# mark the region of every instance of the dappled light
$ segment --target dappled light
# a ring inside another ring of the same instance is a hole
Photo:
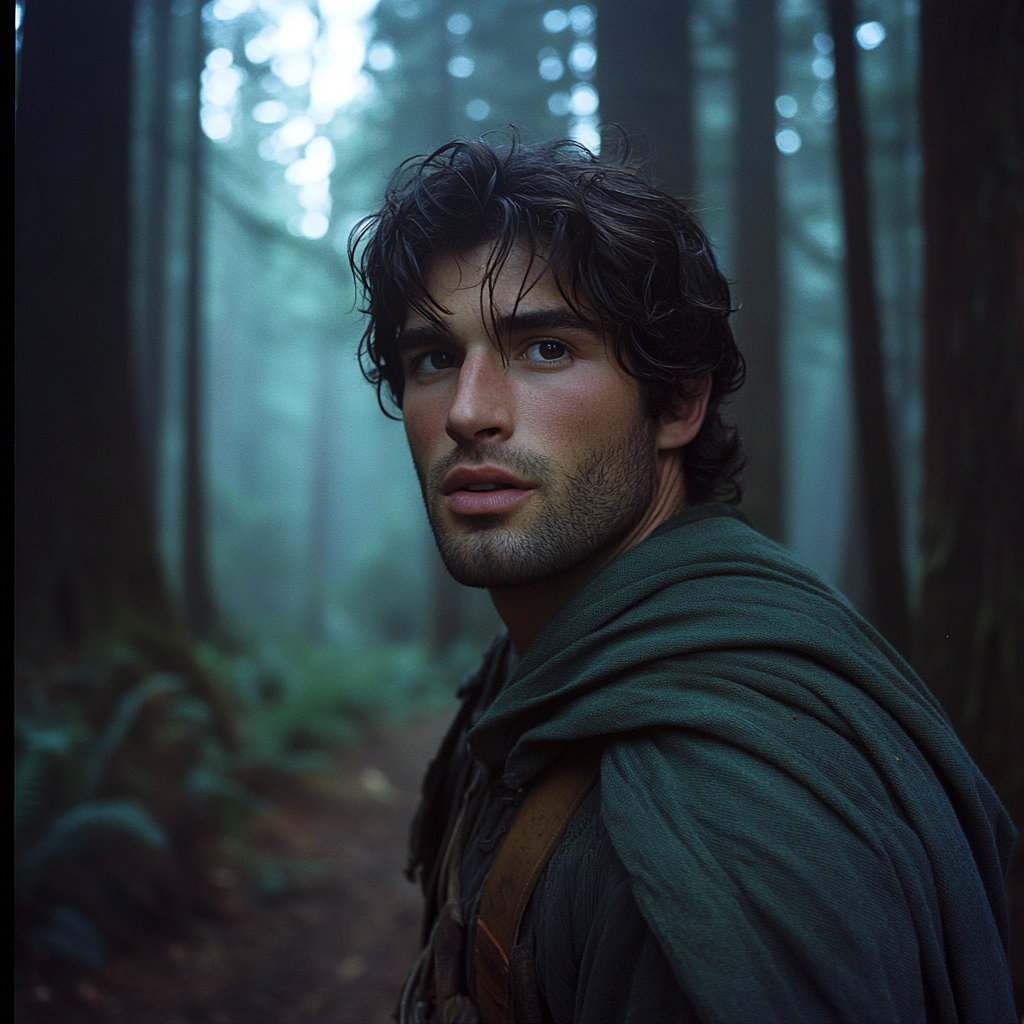
[[[785,94],[776,98],[775,103],[775,107],[780,116],[784,118],[791,118],[795,116],[799,109],[797,101],[791,95]]]
[[[855,37],[859,46],[865,50],[872,50],[879,46],[886,38],[885,27],[878,21],[869,21],[858,26],[855,32]]]
[[[832,78],[834,74],[834,63],[830,57],[820,55],[812,61],[812,69],[814,74],[818,79],[825,80]]]
[[[372,45],[367,52],[367,64],[373,71],[382,72],[390,70],[395,64],[397,58],[394,49],[386,43],[379,42]]]
[[[786,155],[791,155],[799,151],[803,142],[798,132],[790,128],[786,128],[778,132],[775,137],[776,144],[780,152]]]
[[[540,77],[549,82],[558,81],[565,74],[565,66],[557,51],[550,47],[547,47],[538,52],[539,71]]]
[[[455,36],[463,36],[467,34],[472,27],[472,21],[470,17],[463,13],[457,13],[449,17],[446,23],[446,27],[451,34]]]
[[[575,114],[582,116],[593,115],[597,110],[599,102],[596,90],[591,86],[584,84],[575,85],[570,94],[571,111]]]
[[[473,59],[464,55],[459,55],[450,59],[447,66],[449,74],[456,78],[464,79],[470,77],[475,69],[475,63]]]
[[[590,43],[579,43],[571,49],[568,58],[568,65],[579,75],[583,75],[593,71],[597,61],[597,51]]]
[[[834,120],[836,107],[834,89],[829,85],[823,82],[815,91],[812,97],[811,103],[818,116],[827,121]]]
[[[542,21],[544,27],[548,32],[555,33],[561,32],[568,27],[570,20],[568,15],[565,10],[559,9],[552,9],[544,14]]]
[[[297,188],[296,196],[303,211],[287,220],[290,232],[313,240],[329,233],[331,210],[328,179],[336,164],[330,135],[345,131],[335,120],[341,110],[373,99],[374,86],[363,70],[364,65],[377,72],[386,72],[395,64],[395,51],[384,41],[370,46],[370,32],[365,20],[374,7],[373,2],[320,4],[317,12],[302,2],[269,6],[219,0],[208,8],[210,25],[221,24],[225,34],[255,68],[268,64],[270,76],[262,79],[262,92],[286,91],[288,99],[258,99],[247,93],[251,117],[260,124],[285,124],[256,144],[261,157],[285,166],[284,179]],[[221,45],[209,53],[203,83],[203,129],[209,138],[227,143],[232,135],[232,117],[239,105],[238,92],[248,76],[232,64],[233,49]]]

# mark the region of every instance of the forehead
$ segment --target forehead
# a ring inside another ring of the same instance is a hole
[[[443,319],[447,313],[460,314],[472,307],[482,314],[507,314],[513,310],[525,310],[542,306],[568,308],[572,305],[561,292],[555,271],[547,265],[547,256],[542,253],[533,253],[526,246],[516,245],[503,256],[496,242],[488,241],[465,251],[437,255],[428,263],[424,277],[432,313]],[[409,308],[406,317],[407,324],[431,319],[421,310]]]

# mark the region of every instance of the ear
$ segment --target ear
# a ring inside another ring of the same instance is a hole
[[[681,448],[693,441],[703,425],[710,395],[712,380],[710,373],[703,377],[686,381],[684,386],[688,395],[679,395],[671,407],[662,412],[657,418],[656,443],[656,451],[668,451]]]

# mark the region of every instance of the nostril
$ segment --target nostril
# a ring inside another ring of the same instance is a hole
[[[478,429],[474,431],[461,429],[456,425],[449,423],[446,427],[446,433],[450,438],[458,443],[463,443],[468,441],[481,442],[500,440],[503,435],[502,428],[498,426]]]

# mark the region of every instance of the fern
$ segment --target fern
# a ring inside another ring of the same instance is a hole
[[[46,907],[42,915],[42,922],[32,929],[33,944],[93,971],[100,971],[104,966],[108,956],[108,945],[102,933],[88,915],[76,907],[64,904],[54,904]]]
[[[190,793],[200,801],[207,801],[211,799],[227,800],[239,807],[247,809],[255,809],[263,806],[262,801],[242,784],[219,768],[210,763],[201,763],[195,767],[189,775],[188,784]]]
[[[165,672],[153,675],[127,692],[120,700],[103,734],[97,742],[85,765],[83,773],[83,797],[88,800],[96,793],[113,755],[121,745],[135,720],[148,702],[158,696],[182,692],[183,686],[180,677],[175,674]]]
[[[21,859],[22,876],[25,886],[30,888],[47,867],[59,860],[74,858],[88,851],[100,840],[119,834],[133,838],[156,849],[167,849],[168,838],[163,828],[142,804],[129,800],[93,800],[79,804],[60,814],[51,822],[40,839],[25,851]]]
[[[107,911],[115,918],[130,911],[137,898],[138,843],[164,852],[171,845],[164,827],[144,804],[134,799],[98,799],[114,761],[124,761],[128,781],[136,766],[124,750],[126,740],[156,698],[171,697],[146,735],[165,744],[202,742],[210,725],[210,710],[202,701],[188,695],[182,676],[166,672],[139,676],[146,664],[127,647],[117,647],[98,668],[73,667],[45,672],[22,668],[16,706],[15,815],[15,870],[19,920],[28,933],[18,939],[42,954],[58,956],[97,971],[108,958],[108,937],[88,907],[105,893],[110,865],[91,862],[88,854],[100,847],[119,854],[117,871],[128,874],[127,886],[111,895]],[[105,724],[94,732],[87,724],[100,688],[121,694]],[[58,881],[69,902],[49,903],[50,881]],[[241,805],[243,793],[229,793],[231,779],[224,779],[216,795],[232,795]],[[62,880],[77,860],[77,868],[66,886]],[[92,688],[83,694],[83,680]],[[87,906],[76,905],[80,895]]]
[[[25,749],[15,768],[14,831],[16,844],[22,840],[33,820],[42,811],[42,790],[51,760],[67,752],[76,738],[76,731],[71,728],[37,728],[19,723]]]

